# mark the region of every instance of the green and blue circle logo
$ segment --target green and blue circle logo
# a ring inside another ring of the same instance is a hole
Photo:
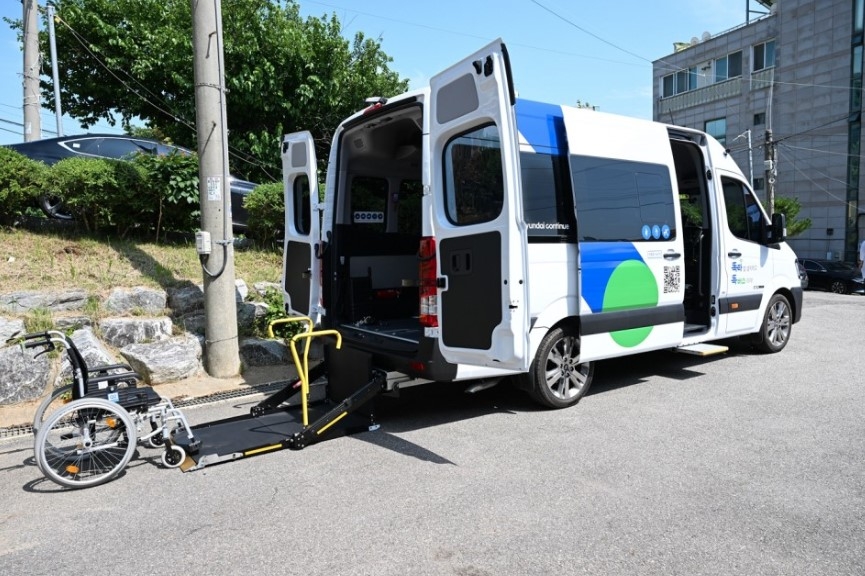
[[[582,276],[583,297],[594,313],[619,312],[657,306],[659,298],[659,290],[652,271],[632,244],[628,243],[586,243],[581,246]],[[652,326],[635,328],[610,332],[614,341],[621,346],[630,348],[639,345],[648,337],[652,330]]]

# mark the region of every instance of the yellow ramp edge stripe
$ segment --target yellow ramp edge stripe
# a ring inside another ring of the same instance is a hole
[[[329,428],[335,424],[344,417],[348,414],[348,412],[344,412],[341,414],[332,421],[322,428],[316,432],[317,435],[321,435],[323,433]]]
[[[250,456],[261,453],[280,449],[284,446],[281,444],[275,444],[255,449],[243,452],[243,456]]]

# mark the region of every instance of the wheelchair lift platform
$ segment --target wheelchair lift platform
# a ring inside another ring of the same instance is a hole
[[[291,349],[298,371],[299,378],[265,399],[251,409],[249,414],[205,423],[191,427],[191,435],[181,430],[176,433],[173,443],[185,449],[186,457],[179,467],[183,472],[201,469],[207,466],[285,449],[300,450],[312,444],[350,434],[378,429],[372,410],[359,411],[375,397],[385,391],[387,386],[387,374],[364,363],[367,357],[354,355],[348,350],[336,352],[342,343],[338,332],[329,330],[299,334],[291,338]],[[303,361],[298,356],[294,344],[297,339],[315,337],[323,335],[336,335],[336,347],[327,347],[326,359],[310,371],[308,367],[308,339],[305,346]]]

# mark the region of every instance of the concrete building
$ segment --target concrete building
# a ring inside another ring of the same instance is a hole
[[[862,115],[863,35],[865,24],[865,0],[745,0],[744,24],[719,34],[698,31],[689,42],[674,42],[674,52],[653,62],[654,120],[706,130],[726,145],[747,176],[753,167],[753,188],[765,201],[774,178],[774,195],[798,198],[803,208],[798,217],[811,219],[811,228],[789,242],[800,257],[840,259],[855,263],[858,243],[865,238],[865,197],[860,162],[862,147]]]

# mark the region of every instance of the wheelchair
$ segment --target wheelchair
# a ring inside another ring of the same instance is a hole
[[[200,444],[195,438],[183,413],[149,386],[138,387],[140,377],[126,364],[112,364],[89,367],[72,340],[62,332],[51,330],[14,337],[6,342],[20,345],[24,349],[41,349],[34,357],[59,349],[65,351],[72,370],[72,383],[57,389],[39,405],[34,418],[34,456],[37,465],[45,477],[62,486],[70,488],[92,487],[110,481],[122,472],[131,459],[138,444],[163,449],[162,464],[169,468],[179,467],[187,457],[186,450],[173,442],[174,433],[182,428],[188,437],[187,449],[194,452]]]

